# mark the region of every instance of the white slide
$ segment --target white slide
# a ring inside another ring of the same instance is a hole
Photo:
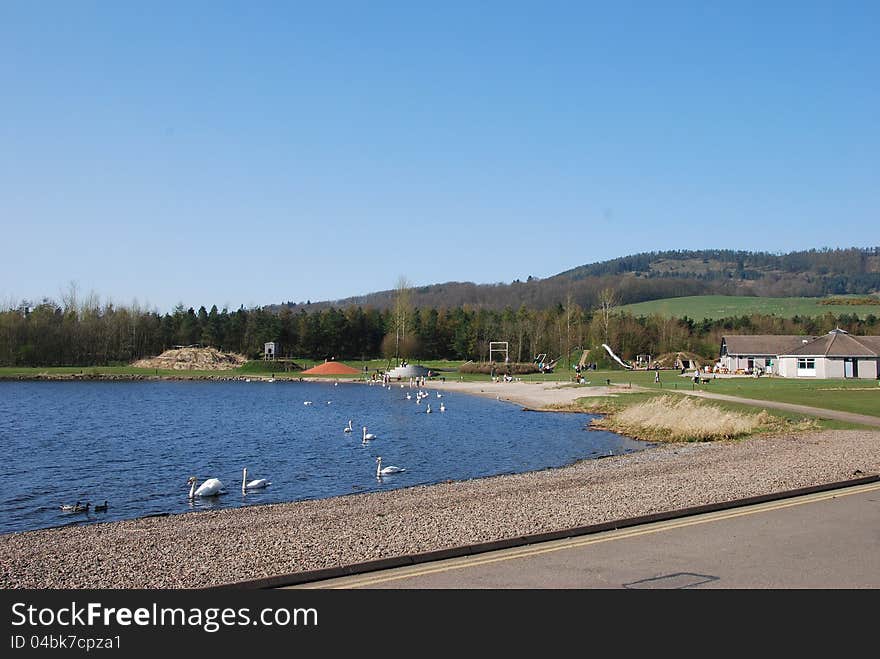
[[[603,343],[602,346],[609,354],[612,358],[622,366],[627,369],[633,369],[633,366],[626,363],[617,356],[608,345]]]

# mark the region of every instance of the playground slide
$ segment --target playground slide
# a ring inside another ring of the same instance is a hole
[[[609,354],[612,358],[622,366],[627,369],[633,369],[633,366],[626,363],[616,355],[608,345],[603,343],[602,346]]]

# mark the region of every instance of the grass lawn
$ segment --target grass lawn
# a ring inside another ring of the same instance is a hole
[[[0,367],[0,378],[36,377],[42,375],[54,376],[65,375],[110,376],[171,376],[201,378],[234,377],[253,375],[272,376],[281,379],[298,378],[302,376],[299,370],[285,371],[283,362],[253,360],[236,369],[195,371],[188,370],[138,368],[127,366],[57,367]],[[439,373],[448,377],[457,376],[457,368],[464,362],[456,361],[437,360],[417,362],[426,367],[437,369]],[[369,373],[374,373],[377,369],[383,371],[388,367],[388,360],[339,360],[347,365],[360,370],[366,365]],[[321,363],[325,360],[295,359],[296,364],[308,369]],[[337,379],[355,379],[364,377],[360,371],[358,374],[346,375],[310,376]]]
[[[661,384],[654,384],[654,371],[599,370],[586,372],[585,377],[590,384],[581,386],[604,386],[609,379],[611,384],[639,386],[662,392],[699,389],[704,391],[758,400],[776,401],[880,417],[880,383],[876,380],[812,380],[763,377],[721,378],[712,380],[709,384],[694,385],[690,377],[682,377],[677,370],[660,371]],[[555,374],[524,376],[522,380],[531,381],[550,380],[571,381],[568,372],[563,370]]]
[[[574,409],[588,413],[603,414],[610,414],[635,404],[647,401],[657,396],[675,392],[665,391],[659,391],[635,391],[630,394],[623,394],[615,396],[600,396],[577,399]],[[765,409],[758,402],[755,406],[719,400],[698,399],[703,403],[722,410],[743,413],[753,414]],[[867,426],[829,419],[814,419],[821,429],[875,429]],[[804,419],[805,415],[778,409],[766,408],[767,413],[776,418],[791,424],[799,423]]]
[[[860,318],[865,318],[869,313],[880,317],[880,299],[877,305],[824,305],[819,303],[822,298],[791,297],[784,298],[708,295],[671,298],[621,306],[619,310],[636,316],[658,314],[662,316],[680,318],[686,316],[694,320],[711,319],[748,315],[755,313],[768,314],[789,318],[796,315],[805,316],[820,316],[831,311],[834,315],[845,314],[858,314]]]

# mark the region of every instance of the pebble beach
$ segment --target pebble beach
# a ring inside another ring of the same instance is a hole
[[[666,444],[632,454],[583,461],[562,468],[318,500],[191,513],[0,535],[0,588],[202,588],[350,564],[604,522],[817,485],[880,473],[880,432],[864,430],[827,430],[708,443]],[[522,392],[506,383],[502,397],[535,409],[568,401],[585,393],[569,387],[521,384]],[[445,387],[498,398],[501,394],[480,383],[447,383]]]

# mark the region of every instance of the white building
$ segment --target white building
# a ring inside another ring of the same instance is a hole
[[[880,336],[853,336],[842,330],[836,329],[825,335],[778,356],[778,374],[783,377],[800,378],[804,377],[824,379],[831,378],[875,379],[880,378]]]
[[[723,336],[721,346],[720,366],[731,373],[751,373],[757,370],[788,378],[827,378],[880,379],[880,336],[854,336],[841,329],[836,329],[823,336],[745,335]]]

